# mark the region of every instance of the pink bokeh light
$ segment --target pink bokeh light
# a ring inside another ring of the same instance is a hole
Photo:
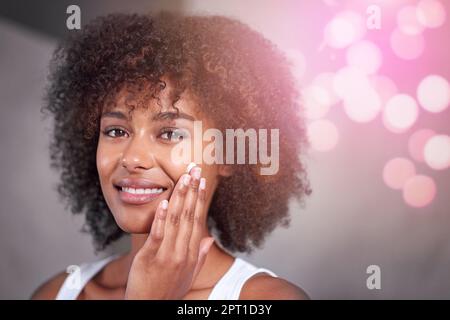
[[[386,104],[389,99],[398,93],[398,89],[397,86],[394,81],[390,78],[386,76],[382,75],[375,75],[370,78],[371,86],[372,84],[373,88],[377,91],[381,100],[383,106]]]
[[[450,136],[446,135],[436,135],[428,139],[424,147],[424,157],[425,161],[430,168],[437,170],[444,170],[450,167]]]
[[[328,112],[331,105],[331,100],[328,94],[327,90],[319,86],[312,85],[307,87],[302,90],[303,103],[305,110],[305,114],[308,119],[319,119],[325,116]]]
[[[339,102],[340,99],[336,94],[333,88],[333,85],[334,73],[329,72],[325,72],[317,75],[312,82],[312,85],[315,86],[319,87],[325,90],[327,93],[329,99],[330,105],[333,105]]]
[[[418,116],[418,107],[416,101],[410,96],[406,94],[397,94],[390,99],[387,103],[384,109],[383,114],[383,120],[386,128],[395,133],[401,133],[407,131],[411,127],[412,127],[417,120]]]
[[[448,82],[444,77],[436,75],[429,75],[422,80],[419,85],[417,91],[417,97],[420,104],[424,109],[430,112],[434,113],[438,113],[443,111],[449,106],[450,102],[450,86]]]
[[[417,131],[412,134],[408,141],[408,148],[410,155],[415,161],[420,162],[424,162],[424,151],[425,145],[429,139],[435,135],[434,131],[430,129],[422,129]]]
[[[428,28],[437,28],[441,26],[445,23],[446,17],[446,12],[445,8],[441,2],[436,0],[421,0],[417,6],[417,17],[419,22],[424,26]]]
[[[355,91],[353,94],[349,95],[344,99],[343,104],[344,110],[348,117],[355,122],[361,123],[365,123],[374,120],[382,109],[381,100],[378,94],[374,89],[370,87],[366,87],[359,91]]]
[[[434,181],[431,177],[423,175],[415,175],[406,181],[403,190],[403,198],[406,204],[412,207],[419,208],[424,207],[430,204],[434,199],[436,195],[436,185]]]
[[[385,165],[383,171],[383,180],[387,186],[393,189],[398,190],[402,189],[406,181],[416,174],[416,170],[413,162],[405,158],[399,158],[395,158],[388,161]]]
[[[336,95],[342,99],[344,99],[354,94],[358,90],[362,88],[367,89],[365,88],[370,87],[369,79],[366,74],[361,70],[357,68],[349,66],[347,66],[338,70],[335,75],[333,79],[333,88]]]
[[[336,73],[333,82],[333,87],[336,94],[338,96],[343,100],[344,111],[351,120],[361,123],[369,122],[376,118],[382,107],[382,101],[377,91],[375,90],[366,74],[360,69],[352,66],[348,66],[341,69]]]
[[[358,40],[364,35],[365,31],[365,26],[364,21],[360,14],[356,12],[348,10],[349,11],[343,11],[339,13],[325,26],[324,35],[324,42],[329,46],[333,48],[340,49],[344,48],[348,46]]]
[[[417,7],[410,5],[408,5],[399,10],[397,14],[397,24],[400,31],[406,34],[411,35],[416,35],[422,33],[425,27],[419,22],[417,15]]]
[[[396,55],[400,58],[406,60],[412,60],[416,59],[422,55],[424,51],[425,47],[425,43],[424,36],[421,34],[412,35],[404,33],[399,29],[395,29],[392,33],[390,39],[391,48]]]
[[[317,120],[310,123],[307,128],[308,138],[312,148],[317,151],[323,152],[332,150],[337,145],[339,138],[339,134],[336,126],[330,120],[323,119]]]
[[[382,54],[380,50],[377,45],[370,41],[364,40],[354,44],[348,48],[346,56],[347,61],[348,65],[354,67],[358,68],[367,74],[371,74],[376,73],[379,69],[382,63]]]
[[[450,127],[446,126],[450,108],[450,70],[448,66],[448,52],[450,45],[446,39],[450,36],[447,19],[450,3],[445,0],[401,0],[397,1],[383,0],[321,0],[320,5],[324,11],[311,18],[311,28],[306,28],[299,47],[304,47],[305,39],[316,39],[309,50],[302,49],[308,61],[308,74],[304,74],[301,88],[304,99],[305,114],[310,122],[307,130],[310,137],[312,149],[319,151],[331,151],[339,143],[349,143],[357,150],[365,141],[358,134],[372,133],[374,129],[388,149],[396,148],[397,154],[408,153],[402,158],[396,158],[385,164],[383,180],[388,187],[402,192],[408,206],[424,207],[433,201],[436,191],[434,179],[450,166],[446,151]],[[371,15],[376,15],[377,8],[382,11],[379,27]],[[422,187],[428,195],[421,198],[414,192]],[[415,165],[425,170],[429,177],[425,178]],[[360,125],[354,125],[342,119],[341,115]],[[313,34],[314,26],[318,26],[318,36]],[[342,126],[342,134],[336,127],[336,122]],[[381,122],[375,121],[381,114]],[[394,136],[389,133],[400,134]]]

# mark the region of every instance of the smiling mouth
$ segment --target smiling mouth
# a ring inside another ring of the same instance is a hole
[[[167,189],[165,188],[140,188],[122,187],[116,186],[116,189],[120,190],[118,191],[126,192],[132,194],[136,194],[140,195],[145,194],[159,194],[165,191]]]
[[[119,197],[124,203],[138,205],[147,203],[156,199],[168,189],[162,187],[158,188],[136,188],[126,187],[114,186],[119,193]]]

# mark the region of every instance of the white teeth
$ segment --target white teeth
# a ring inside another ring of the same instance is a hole
[[[122,191],[127,192],[133,194],[158,194],[163,192],[163,189],[161,188],[154,188],[150,189],[148,188],[144,189],[142,188],[136,189],[134,188],[122,187]]]

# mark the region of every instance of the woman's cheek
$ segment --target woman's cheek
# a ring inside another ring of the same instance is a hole
[[[97,159],[96,157],[97,168],[100,178],[105,178],[110,174],[111,174],[117,161],[118,157],[120,157],[116,151],[108,149],[107,147],[100,143],[99,144],[97,150]]]
[[[161,167],[162,171],[172,180],[174,186],[175,186],[180,178],[186,171],[187,165],[178,161],[173,161],[173,158],[169,155],[171,154],[159,154],[158,158],[158,162]]]
[[[209,185],[213,186],[217,177],[218,165],[214,163],[213,164],[209,164],[203,161],[203,156],[202,151],[205,150],[206,144],[198,146],[192,140],[175,144],[169,148],[161,148],[158,153],[158,162],[162,168],[173,181],[175,185],[183,174],[187,173],[188,166],[191,162],[195,163],[195,154],[200,155],[200,163],[196,163],[202,168],[202,177],[206,178]],[[198,148],[196,152],[195,148]]]
[[[181,176],[185,173],[187,166],[190,161],[190,145],[182,142],[182,143],[173,144],[161,143],[155,145],[155,148],[153,153],[156,159],[157,165],[159,165],[164,173],[176,184]],[[185,158],[187,154],[189,157]],[[187,161],[187,164],[184,163]]]

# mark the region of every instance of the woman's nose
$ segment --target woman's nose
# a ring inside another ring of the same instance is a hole
[[[122,156],[122,166],[131,172],[134,171],[147,170],[153,167],[155,163],[155,159],[152,144],[149,137],[143,134],[141,135],[137,135],[131,138],[129,143],[127,147]]]

